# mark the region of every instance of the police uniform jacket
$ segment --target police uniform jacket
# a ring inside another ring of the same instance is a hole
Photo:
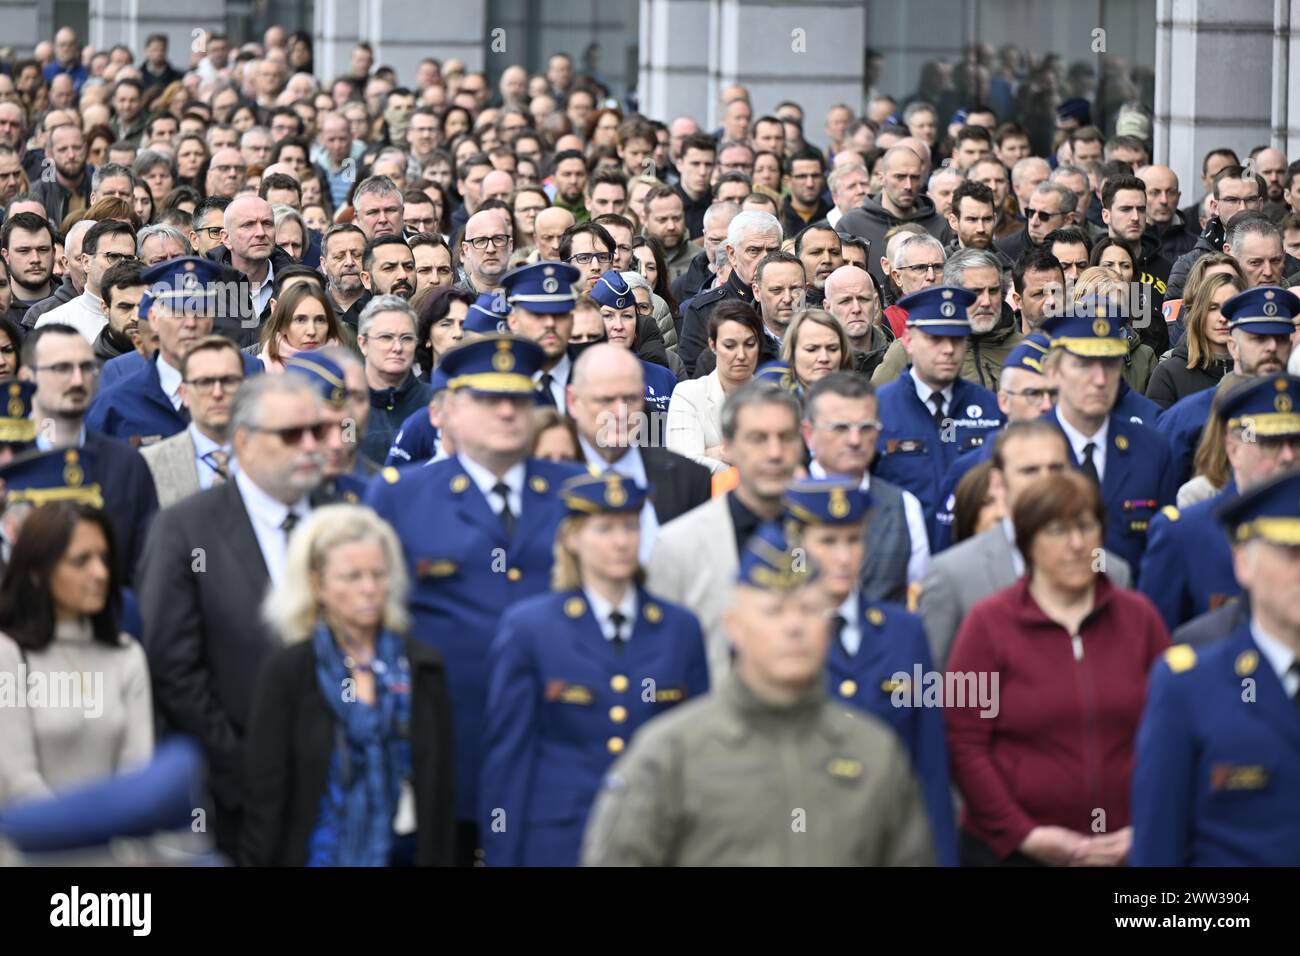
[[[583,832],[604,772],[641,725],[680,702],[708,692],[708,677],[702,632],[694,614],[637,589],[637,615],[628,641],[619,649],[606,636],[581,590],[548,593],[519,602],[506,612],[489,654],[490,675],[480,794],[480,829],[489,865],[577,866]]]
[[[548,590],[555,534],[566,511],[556,492],[562,481],[581,471],[575,467],[531,459],[527,461],[522,506],[513,536],[508,536],[499,517],[455,456],[426,466],[384,470],[369,486],[364,501],[392,525],[401,539],[411,582],[412,635],[438,648],[446,664],[451,691],[455,727],[458,820],[474,820],[488,677],[487,654],[503,611],[515,602]]]
[[[1225,531],[1215,516],[1216,510],[1238,493],[1231,481],[1225,490],[1212,498],[1181,510],[1173,506],[1164,507],[1152,520],[1140,576],[1140,589],[1155,603],[1171,632],[1180,625],[1222,604],[1242,590],[1235,576],[1230,545]]]
[[[398,466],[428,461],[438,453],[438,429],[432,424],[427,407],[412,412],[404,421],[394,437],[386,458],[384,464],[390,466]]]
[[[1217,389],[1204,389],[1178,401],[1161,412],[1156,421],[1155,428],[1166,440],[1170,447],[1173,467],[1181,483],[1193,476],[1195,453],[1205,424],[1208,418],[1217,394]]]
[[[686,866],[880,866],[933,865],[935,858],[923,800],[898,737],[872,716],[828,700],[821,680],[795,703],[781,707],[760,699],[733,673],[712,693],[648,724],[606,776],[584,840],[582,859],[585,865]]]
[[[936,707],[898,706],[897,701],[910,702],[916,675],[932,672],[933,666],[921,618],[900,605],[887,602],[871,603],[859,598],[858,626],[862,641],[855,654],[850,655],[840,641],[832,641],[826,665],[828,694],[871,714],[895,730],[906,747],[922,791],[938,860],[943,865],[957,865],[956,838],[942,710]]]
[[[1203,648],[1176,645],[1153,667],[1147,704],[1137,741],[1137,762],[1133,786],[1134,840],[1129,861],[1141,866],[1298,866],[1300,858],[1300,712],[1268,660],[1262,654],[1247,622],[1226,639]]]
[[[87,427],[136,446],[151,444],[179,433],[188,426],[188,412],[183,408],[177,411],[162,388],[157,367],[160,353],[156,353],[143,366],[109,390],[100,393],[92,403],[86,419]]]

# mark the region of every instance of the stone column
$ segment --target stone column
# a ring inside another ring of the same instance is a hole
[[[143,56],[146,37],[155,33],[165,34],[169,41],[169,60],[175,68],[184,71],[190,67],[192,51],[200,50],[205,31],[224,32],[226,23],[226,0],[91,0],[89,11],[89,41],[97,48],[106,50],[116,43],[126,44],[135,54],[139,64]]]
[[[484,52],[489,39],[485,27],[488,0],[457,0],[453,3],[397,2],[393,0],[315,0],[314,49],[317,74],[326,85],[334,76],[347,72],[353,46],[363,39],[374,47],[376,66],[387,65],[396,70],[400,83],[412,83],[418,62],[427,56],[442,60],[458,56],[470,70],[481,70],[484,65]]]

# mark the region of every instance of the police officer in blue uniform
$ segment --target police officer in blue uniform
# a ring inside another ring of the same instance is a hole
[[[509,330],[542,346],[544,358],[534,377],[539,404],[552,405],[562,414],[567,413],[566,389],[572,373],[573,361],[568,350],[573,324],[573,311],[576,300],[574,285],[582,275],[577,268],[566,263],[543,260],[533,264],[519,266],[502,276],[501,284],[509,310],[507,321]]]
[[[395,436],[384,465],[398,466],[423,462],[445,457],[439,441],[439,433],[426,408],[412,413],[404,422]],[[498,292],[483,292],[469,308],[463,327],[463,341],[468,342],[478,335],[507,333],[506,318],[509,312],[503,295]],[[429,379],[435,395],[445,387],[445,380],[435,367]]]
[[[611,322],[620,321],[626,332],[626,338],[616,343],[636,353],[638,343],[635,338],[638,323],[636,301],[631,289],[618,270],[609,270],[598,279],[589,294],[601,307],[602,319],[605,323],[607,338]],[[661,421],[666,417],[670,398],[677,381],[672,372],[664,366],[640,359],[645,379],[645,412]]]
[[[899,300],[898,305],[908,311],[907,326],[902,339],[912,360],[908,372],[879,390],[879,405],[882,424],[874,473],[914,494],[920,502],[927,517],[927,529],[932,542],[937,536],[942,479],[959,456],[984,444],[1004,422],[994,393],[959,377],[971,327],[966,314],[976,295],[959,287],[940,286],[910,294]]]
[[[763,363],[756,369],[753,378],[762,381],[769,381],[783,388],[798,392],[798,387],[788,363],[780,360],[774,360]]]
[[[97,396],[87,415],[87,428],[140,447],[170,437],[187,428],[189,415],[181,401],[178,390],[181,382],[180,364],[187,346],[211,332],[222,294],[218,283],[228,281],[227,271],[207,258],[188,256],[162,262],[144,271],[141,278],[149,287],[139,306],[139,320],[149,323],[159,338],[159,348],[153,357]],[[250,356],[244,357],[245,375],[250,374]]]
[[[831,640],[825,669],[830,698],[845,701],[879,719],[896,731],[906,746],[923,795],[939,862],[949,867],[959,864],[942,711],[935,707],[896,706],[895,698],[911,701],[911,682],[934,669],[921,618],[897,603],[865,601],[860,590],[861,568],[865,558],[865,527],[871,498],[851,481],[835,478],[812,479],[792,482],[783,498],[786,520],[797,525],[790,530],[817,569],[817,583],[831,605]]]
[[[440,367],[447,378],[443,425],[455,438],[456,455],[424,466],[386,467],[368,488],[364,501],[393,525],[402,541],[411,581],[412,634],[441,651],[448,670],[456,732],[458,819],[462,821],[460,859],[469,862],[477,845],[474,824],[487,688],[487,653],[503,611],[515,602],[548,590],[555,532],[566,511],[556,492],[565,479],[580,471],[574,466],[526,458],[533,432],[534,375],[544,356],[538,345],[513,336],[490,335],[460,345],[444,354]]]
[[[1215,609],[1239,593],[1229,543],[1215,515],[1218,509],[1244,491],[1300,464],[1300,415],[1292,410],[1300,406],[1300,379],[1285,375],[1274,375],[1236,384],[1218,398],[1217,411],[1232,476],[1222,493],[1183,510],[1168,505],[1152,520],[1140,575],[1140,588],[1156,604],[1171,631],[1196,616]]]
[[[285,371],[306,378],[322,399],[323,418],[338,431],[322,447],[325,458],[322,483],[315,497],[324,502],[359,503],[369,482],[380,471],[376,465],[360,453],[355,433],[361,431],[358,423],[351,421],[349,434],[347,383],[345,370],[331,358],[316,351],[303,351],[283,363]]]
[[[1250,598],[1250,619],[1225,639],[1196,649],[1184,644],[1171,647],[1153,667],[1145,712],[1138,734],[1133,789],[1133,842],[1130,861],[1141,866],[1300,866],[1300,634],[1300,474],[1288,473],[1247,491],[1226,504],[1219,513],[1232,541],[1234,568]]]
[[[654,597],[637,583],[641,509],[648,490],[612,471],[599,476],[581,475],[566,482],[559,492],[569,515],[558,531],[554,591],[514,604],[505,614],[489,655],[490,675],[480,794],[480,825],[488,865],[577,866],[588,814],[606,770],[641,725],[684,700],[702,695],[708,691],[707,664],[700,622],[689,611]]]
[[[1049,319],[1043,328],[1053,342],[1043,366],[1050,385],[1058,391],[1056,407],[1044,417],[1060,428],[1067,441],[1075,467],[1099,484],[1107,515],[1105,548],[1125,559],[1136,571],[1146,547],[1149,523],[1161,508],[1174,503],[1179,483],[1172,470],[1170,451],[1159,433],[1114,411],[1127,344],[1121,307],[1104,296],[1081,299],[1065,314]]]

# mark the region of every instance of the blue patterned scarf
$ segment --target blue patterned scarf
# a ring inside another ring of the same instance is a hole
[[[352,676],[329,627],[321,621],[312,636],[318,684],[326,702],[337,718],[336,746],[331,762],[329,780],[308,851],[308,866],[388,866],[394,841],[393,824],[403,781],[411,777],[411,750],[409,734],[411,706],[411,672],[401,637],[386,631],[378,635],[372,667],[375,685],[375,704],[364,705],[353,691],[344,693]]]

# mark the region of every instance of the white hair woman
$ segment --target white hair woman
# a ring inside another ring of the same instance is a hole
[[[286,643],[262,670],[245,742],[245,803],[238,860],[245,865],[339,866],[438,865],[453,861],[454,809],[450,705],[442,661],[434,650],[407,638],[407,577],[402,553],[393,530],[369,509],[351,504],[317,508],[293,533],[283,580],[266,597],[262,614]]]

